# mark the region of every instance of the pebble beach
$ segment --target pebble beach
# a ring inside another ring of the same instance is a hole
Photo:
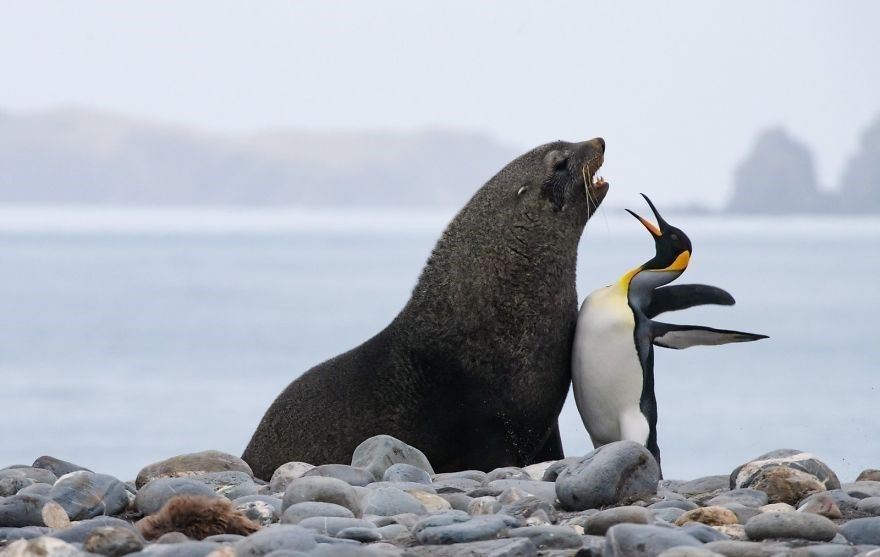
[[[213,450],[181,455],[145,466],[131,482],[49,456],[0,469],[0,556],[141,555],[171,557],[405,556],[679,556],[880,556],[880,470],[866,470],[844,482],[815,455],[787,448],[761,455],[722,474],[687,480],[661,479],[658,464],[643,446],[627,441],[609,444],[582,456],[528,466],[437,473],[422,452],[393,437],[381,435],[363,441],[354,452],[350,463],[316,465],[300,462],[283,463],[268,480],[255,478],[249,466],[236,456]]]

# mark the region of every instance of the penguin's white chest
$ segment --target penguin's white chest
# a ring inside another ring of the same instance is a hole
[[[595,446],[626,439],[645,444],[651,429],[639,406],[643,385],[643,374],[634,339],[635,320],[624,293],[618,287],[612,286],[594,291],[584,302],[579,313],[572,355],[572,373],[573,389],[578,410]]]

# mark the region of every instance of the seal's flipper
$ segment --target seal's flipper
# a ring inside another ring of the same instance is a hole
[[[686,309],[694,306],[711,304],[716,305],[734,305],[735,301],[732,295],[720,288],[708,285],[698,284],[684,284],[682,285],[665,286],[658,288],[653,291],[650,304],[645,310],[645,314],[649,319],[666,312]]]
[[[676,325],[652,321],[650,326],[654,345],[667,348],[682,349],[700,345],[718,345],[739,342],[748,342],[768,338],[764,335],[728,330],[723,330],[707,327],[688,325]]]

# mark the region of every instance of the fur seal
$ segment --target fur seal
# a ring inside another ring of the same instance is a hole
[[[437,472],[517,466],[563,457],[557,419],[569,389],[571,348],[578,313],[575,280],[577,249],[583,228],[608,191],[607,182],[594,176],[604,159],[605,141],[598,138],[578,143],[558,141],[540,146],[515,159],[482,186],[449,224],[433,250],[405,307],[385,329],[359,346],[316,366],[291,383],[268,408],[242,456],[259,478],[268,479],[279,465],[294,460],[316,464],[347,462],[359,442],[378,434],[389,434],[422,450]]]

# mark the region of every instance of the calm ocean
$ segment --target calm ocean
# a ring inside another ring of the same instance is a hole
[[[45,453],[130,480],[143,465],[174,454],[212,448],[239,454],[267,406],[287,383],[312,365],[360,343],[386,325],[402,307],[433,244],[451,213],[90,209],[0,209],[0,377],[2,381],[0,466],[30,462]],[[879,330],[880,219],[833,217],[743,218],[679,215],[668,219],[689,233],[695,248],[689,271],[677,282],[705,282],[727,288],[739,301],[733,308],[708,307],[664,316],[663,320],[767,333],[772,338],[755,343],[674,351],[657,349],[655,369],[665,476],[678,479],[729,472],[738,464],[775,448],[797,448],[817,454],[848,482],[863,468],[880,466],[880,335]],[[605,208],[591,222],[581,244],[578,285],[581,298],[652,256],[654,242],[636,221]],[[585,454],[591,447],[571,398],[562,414],[563,439],[568,455]]]

